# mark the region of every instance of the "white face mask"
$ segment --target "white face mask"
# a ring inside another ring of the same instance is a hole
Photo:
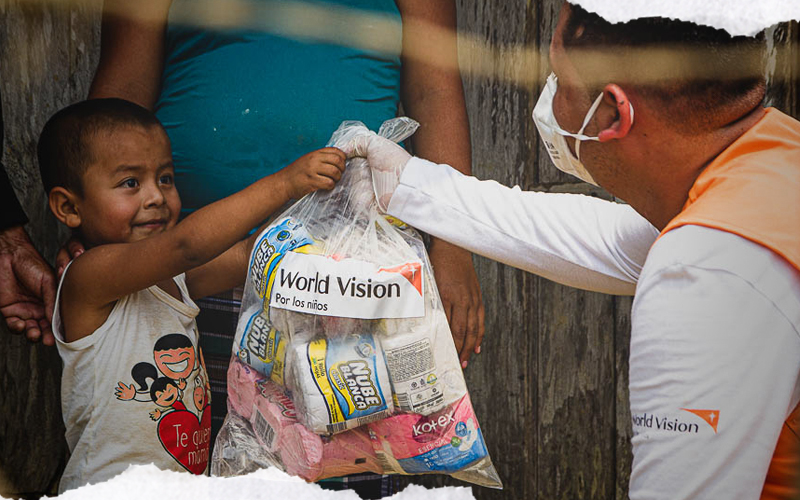
[[[602,101],[603,93],[598,96],[588,111],[581,127],[577,134],[570,133],[562,129],[558,124],[553,112],[553,101],[557,88],[557,79],[554,73],[551,73],[533,111],[533,120],[553,162],[558,169],[593,185],[597,184],[580,160],[580,149],[581,141],[591,140],[599,142],[599,138],[583,135],[583,132]],[[571,152],[566,141],[567,136],[575,138],[575,156]],[[631,124],[633,121],[633,106],[629,105],[631,117]]]

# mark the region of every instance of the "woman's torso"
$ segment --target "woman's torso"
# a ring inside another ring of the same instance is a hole
[[[156,114],[166,128],[172,143],[176,176],[186,213],[238,191],[261,177],[276,172],[304,154],[325,146],[332,132],[345,120],[359,120],[375,131],[382,122],[396,115],[400,90],[400,50],[402,43],[399,11],[393,0],[342,0],[323,2],[256,1],[257,10],[251,15],[253,26],[262,26],[261,20],[274,25],[269,30],[285,28],[290,31],[300,17],[294,16],[287,22],[276,21],[270,14],[284,15],[290,7],[293,12],[320,14],[325,24],[318,32],[341,33],[343,41],[357,29],[347,16],[356,13],[376,16],[372,31],[382,32],[387,49],[383,53],[331,43],[301,40],[268,32],[250,31],[208,31],[179,23],[192,13],[190,0],[174,0],[171,8],[161,95],[156,106]]]

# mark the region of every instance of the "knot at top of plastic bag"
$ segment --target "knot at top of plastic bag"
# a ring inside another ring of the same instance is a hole
[[[399,143],[411,136],[419,127],[419,123],[412,119],[407,117],[399,117],[385,121],[376,134],[393,141]],[[327,146],[341,148],[348,144],[354,138],[360,135],[369,135],[375,133],[370,130],[360,121],[344,121],[332,135]]]

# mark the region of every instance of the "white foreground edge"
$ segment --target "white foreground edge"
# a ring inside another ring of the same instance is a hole
[[[199,500],[224,498],[234,500],[265,500],[270,499],[289,500],[359,500],[359,496],[353,491],[330,491],[296,477],[290,476],[275,468],[262,469],[244,476],[226,478],[200,476],[161,470],[151,465],[132,465],[123,473],[105,482],[86,486],[66,492],[56,498],[60,500],[105,500],[111,498],[118,500],[139,500],[145,498],[168,498],[172,500],[188,499]],[[470,487],[449,487],[430,489],[417,485],[411,485],[388,499],[395,500],[475,500]]]

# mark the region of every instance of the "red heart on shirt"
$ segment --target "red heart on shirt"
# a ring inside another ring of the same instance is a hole
[[[204,473],[207,467],[209,456],[210,428],[211,417],[210,406],[206,406],[200,421],[195,414],[187,410],[177,409],[168,413],[161,418],[158,425],[158,435],[161,442],[164,447],[176,461],[189,471],[198,475]]]

